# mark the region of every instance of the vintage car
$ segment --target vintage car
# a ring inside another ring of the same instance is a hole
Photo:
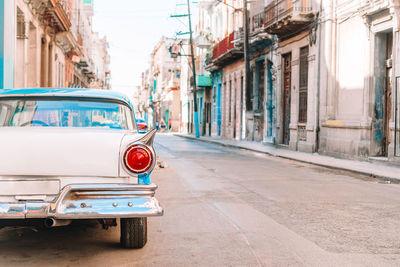
[[[0,227],[25,225],[34,226],[41,225],[47,227],[66,226],[77,220],[97,220],[106,228],[120,224],[120,237],[121,245],[126,248],[141,248],[147,243],[147,216],[163,216],[163,209],[154,196],[157,186],[150,181],[150,175],[156,164],[156,156],[153,146],[155,130],[151,131],[144,135],[137,132],[132,103],[122,94],[110,91],[83,89],[16,89],[12,90],[0,90]]]
[[[138,130],[139,133],[143,133],[147,132],[148,128],[148,126],[145,120],[140,118],[136,118],[136,122]]]

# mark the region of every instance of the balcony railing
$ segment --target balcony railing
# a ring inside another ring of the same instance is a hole
[[[47,10],[45,14],[46,19],[49,21],[52,26],[56,28],[57,32],[64,32],[69,30],[71,26],[71,9],[68,2],[67,1],[59,0],[50,0],[50,6]]]
[[[212,71],[232,62],[233,62],[243,56],[242,41],[244,35],[242,30],[241,30],[230,33],[228,36],[218,43],[214,45],[214,47],[209,49],[206,55],[205,62],[205,70]]]
[[[265,8],[265,12],[264,25],[267,29],[272,26],[277,24],[284,20],[289,18],[294,19],[305,22],[310,20],[301,16],[313,12],[312,1],[310,0],[275,0]]]
[[[264,12],[262,12],[252,17],[251,30],[253,32],[257,31],[258,30],[263,29],[264,25],[264,22],[265,16]]]
[[[214,60],[232,50],[235,46],[233,42],[235,39],[235,32],[232,32],[232,33],[220,42],[214,46],[213,56],[212,59]]]

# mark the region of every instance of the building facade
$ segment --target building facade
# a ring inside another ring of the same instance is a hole
[[[158,125],[165,130],[178,131],[181,123],[181,102],[180,98],[181,72],[181,59],[178,55],[174,55],[171,51],[181,46],[181,41],[171,38],[162,37],[153,50],[152,54],[150,56],[150,67],[143,75],[143,79],[141,91],[148,92],[149,98],[149,103],[146,107],[148,111],[146,116],[153,126]]]
[[[234,1],[232,0],[225,3],[218,1],[200,1],[199,8],[199,35],[205,36],[210,43],[206,55],[201,63],[205,67],[203,68],[211,74],[211,87],[209,93],[210,98],[209,103],[210,114],[209,118],[210,126],[208,135],[215,136],[219,136],[230,139],[241,139],[242,126],[240,122],[243,121],[243,105],[239,104],[244,102],[240,92],[243,79],[243,46],[240,40],[243,34],[243,19],[240,10],[243,5],[243,1]]]
[[[321,126],[319,150],[325,154],[341,157],[360,158],[378,158],[397,160],[399,155],[399,101],[398,97],[399,79],[399,1],[380,1],[333,1],[324,7],[324,15],[329,22],[325,23],[322,29],[321,84],[324,85],[319,102],[321,107],[320,112]]]
[[[200,119],[200,134],[234,140],[248,140],[287,149],[311,153],[315,152],[336,157],[370,160],[381,160],[400,161],[400,73],[399,0],[346,1],[292,0],[256,0],[248,4],[249,74],[246,82],[244,55],[243,1],[233,1],[201,0],[198,7],[199,14],[195,33],[196,80],[199,85],[197,90]],[[191,65],[186,57],[181,62],[181,99],[181,132],[194,133],[193,108],[194,104]]]
[[[26,1],[20,0],[11,0],[0,3],[5,8],[0,9],[1,19],[0,25],[2,36],[0,50],[2,54],[2,62],[1,66],[3,82],[1,88],[66,87],[97,88],[110,89],[110,77],[108,47],[106,39],[100,39],[97,33],[92,31],[93,2],[88,0],[66,0],[62,1],[56,0],[43,1],[37,0]]]

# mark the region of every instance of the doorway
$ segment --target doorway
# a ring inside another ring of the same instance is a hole
[[[221,132],[222,118],[222,108],[221,103],[222,89],[222,85],[220,82],[217,87],[217,120],[218,132],[218,136],[221,136]]]
[[[375,40],[375,96],[374,119],[372,131],[374,139],[375,149],[371,151],[372,156],[388,157],[388,150],[390,142],[390,130],[389,126],[392,115],[392,69],[393,39],[393,34],[391,30],[390,32],[378,33]]]
[[[290,126],[291,98],[291,53],[287,53],[289,54],[283,55],[283,63],[284,67],[283,76],[283,124],[282,122],[283,128],[283,135],[282,144],[287,145],[289,145],[290,137]]]
[[[266,124],[267,122],[266,132],[267,130],[266,135],[270,141],[273,136],[273,114],[274,110],[273,95],[273,88],[272,73],[271,69],[272,69],[273,64],[270,60],[267,63],[267,101],[266,105],[267,111],[267,119]]]
[[[232,124],[233,128],[233,139],[236,139],[237,135],[236,127],[237,121],[237,104],[236,106],[237,98],[237,82],[236,77],[234,81],[234,86],[233,90],[234,90],[233,110],[233,120]]]
[[[264,57],[256,63],[256,82],[255,99],[254,106],[255,104],[254,123],[254,141],[264,141],[264,117],[265,109],[264,105],[265,85],[265,74],[266,76],[265,70],[266,70]]]
[[[390,142],[390,128],[389,126],[391,117],[392,105],[392,65],[393,43],[393,33],[391,32],[386,35],[386,58],[385,62],[386,67],[385,80],[385,90],[384,95],[385,101],[384,128],[383,151],[384,156],[388,156],[388,150]]]

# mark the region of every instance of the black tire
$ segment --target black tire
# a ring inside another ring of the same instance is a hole
[[[147,242],[147,217],[143,218],[137,218],[121,219],[120,222],[121,233],[120,238],[121,246],[124,248],[135,249],[139,249],[144,247]]]

